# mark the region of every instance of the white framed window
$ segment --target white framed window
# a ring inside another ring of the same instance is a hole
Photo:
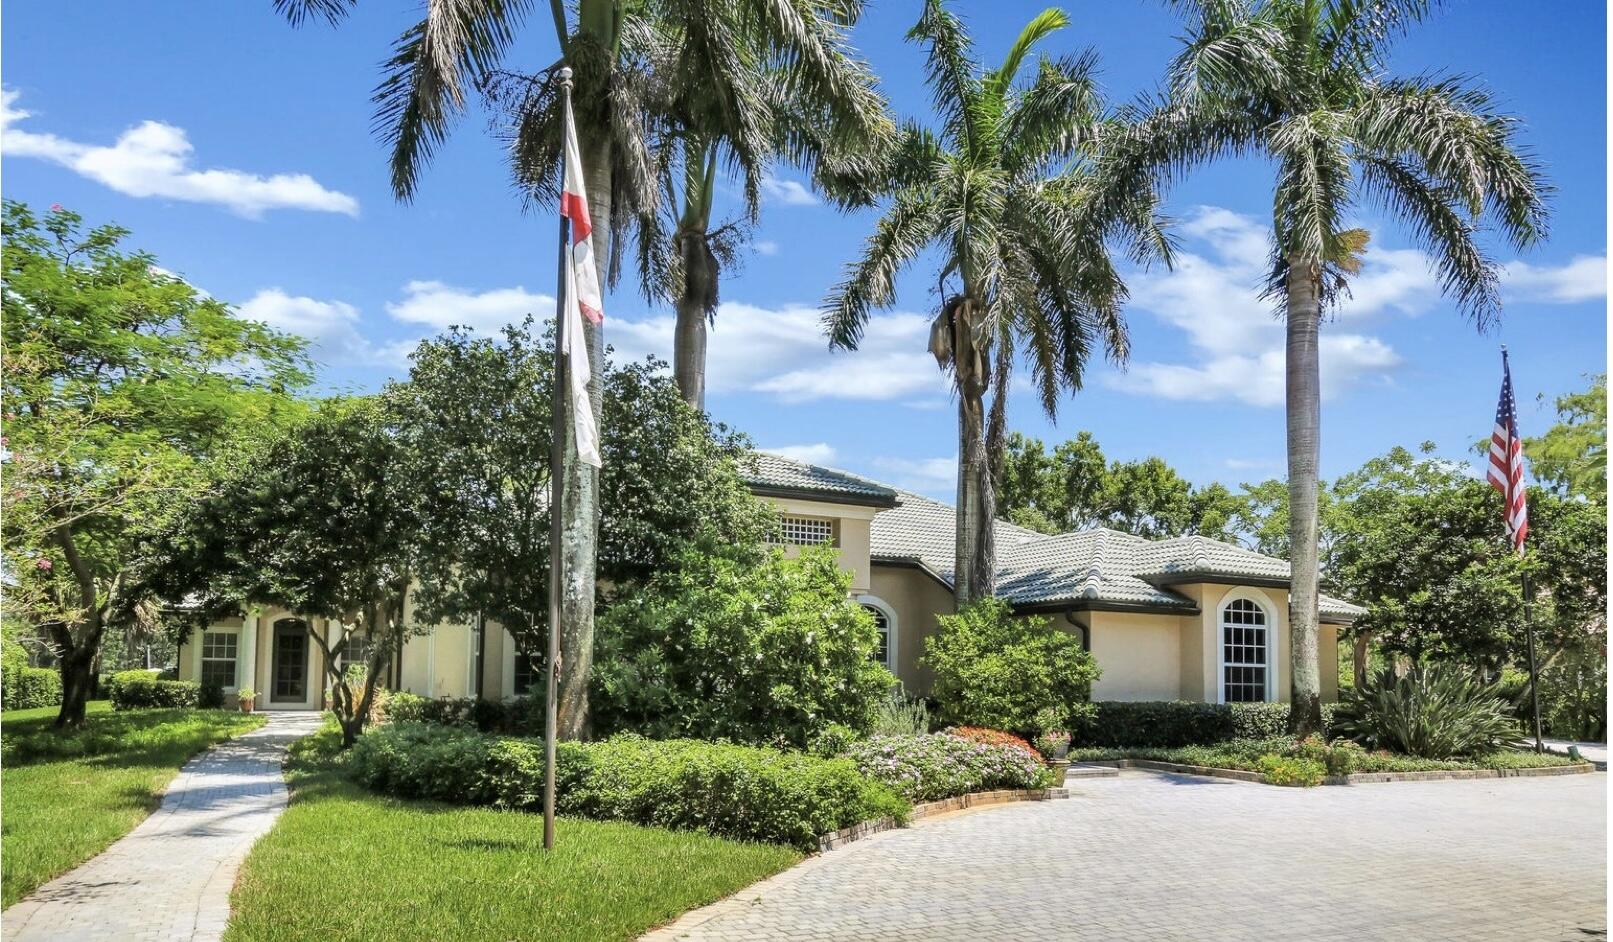
[[[355,665],[367,668],[368,660],[373,650],[373,646],[369,637],[355,632],[349,635],[341,660],[344,669]]]
[[[865,595],[858,598],[859,603],[871,614],[879,633],[879,639],[871,658],[894,672],[896,668],[896,617],[893,609],[881,599],[870,595]]]
[[[778,528],[769,538],[768,542],[777,545],[812,546],[834,542],[834,527],[832,519],[795,516],[785,516],[780,518]]]
[[[1231,598],[1220,609],[1220,641],[1221,701],[1229,703],[1264,702],[1270,699],[1271,679],[1271,624],[1265,608],[1253,599],[1243,596]]]
[[[526,696],[540,692],[540,673],[539,658],[517,647],[514,654],[512,695],[517,696]]]
[[[205,631],[202,638],[202,657],[200,683],[205,686],[236,687],[239,634],[234,631]]]

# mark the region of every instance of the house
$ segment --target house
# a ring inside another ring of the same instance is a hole
[[[1040,616],[1079,636],[1103,671],[1092,692],[1095,700],[1286,701],[1289,688],[1288,563],[1213,539],[1195,536],[1154,541],[1100,527],[1050,536],[998,520],[995,531],[998,594],[1019,614]],[[932,679],[920,661],[925,640],[954,609],[952,581],[955,514],[951,506],[853,474],[760,453],[745,476],[754,493],[775,505],[782,521],[777,541],[790,553],[805,545],[831,544],[851,577],[851,594],[873,614],[882,636],[877,655],[913,694],[927,693]],[[220,683],[229,694],[244,685],[255,689],[259,709],[313,709],[323,696],[322,654],[308,633],[330,630],[325,619],[304,619],[281,609],[265,608],[214,623],[180,645],[180,678]],[[430,696],[505,698],[526,693],[533,681],[532,669],[497,623],[442,625],[408,640],[387,668],[386,685]],[[1337,632],[1364,610],[1326,595],[1321,600],[1320,658],[1323,700],[1337,698]]]

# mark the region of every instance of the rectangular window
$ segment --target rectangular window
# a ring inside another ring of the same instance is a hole
[[[526,696],[533,692],[539,677],[539,670],[537,663],[540,659],[517,648],[514,659],[513,696]]]
[[[236,675],[239,637],[238,632],[206,631],[202,639],[202,667],[200,679],[201,684],[228,687],[236,686]]]
[[[353,666],[367,668],[369,658],[373,647],[367,635],[359,635],[355,633],[349,636],[341,659],[344,669]]]
[[[813,546],[834,542],[834,528],[832,520],[819,518],[787,516],[780,518],[778,528],[770,537],[768,542],[779,545]]]

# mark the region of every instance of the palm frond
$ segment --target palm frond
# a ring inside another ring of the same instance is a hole
[[[1104,104],[1096,82],[1097,56],[1090,48],[1077,56],[1041,60],[1035,81],[1008,109],[1002,132],[1004,165],[1017,172],[1061,162],[1095,146],[1104,120]]]
[[[273,7],[276,12],[285,17],[291,26],[299,27],[312,20],[319,19],[332,26],[339,24],[357,4],[357,0],[274,0]]]
[[[919,20],[908,33],[908,38],[925,42],[928,48],[926,63],[927,84],[931,92],[933,106],[948,136],[966,150],[976,146],[976,115],[980,93],[976,75],[979,67],[970,54],[970,40],[960,20],[945,7],[943,0],[923,0],[923,11]]]
[[[464,109],[466,89],[494,70],[514,37],[517,28],[530,7],[530,0],[428,0],[426,17],[401,35],[383,69],[383,79],[373,95],[375,128],[391,151],[391,179],[394,195],[401,200],[412,199],[421,170],[446,137],[453,117]]]
[[[855,349],[860,341],[867,320],[873,309],[888,305],[893,297],[895,276],[937,237],[937,206],[933,199],[923,194],[900,194],[866,241],[862,258],[847,265],[845,279],[837,285],[823,305],[823,322],[832,347]]]
[[[984,76],[983,89],[987,96],[1001,99],[1011,87],[1025,59],[1038,43],[1058,30],[1068,26],[1070,21],[1062,9],[1050,6],[1028,22],[1014,42],[1000,67]]]

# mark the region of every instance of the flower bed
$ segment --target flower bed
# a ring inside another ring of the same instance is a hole
[[[973,742],[991,745],[1006,746],[1020,749],[1039,761],[1043,755],[1025,739],[1008,732],[983,727],[961,726],[945,729],[945,733]]]
[[[877,736],[854,744],[846,754],[864,775],[890,786],[910,801],[929,801],[983,791],[1046,788],[1053,776],[1033,750],[1013,746],[976,742],[945,733],[924,735]]]

